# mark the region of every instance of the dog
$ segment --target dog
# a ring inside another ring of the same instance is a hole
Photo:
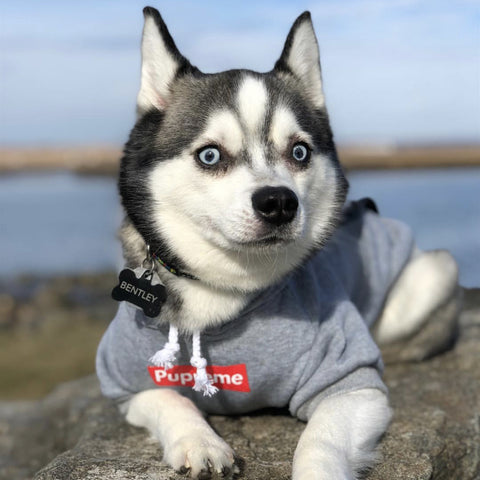
[[[453,257],[446,251],[423,252],[416,248],[409,227],[379,215],[371,199],[346,203],[348,184],[338,160],[325,104],[317,41],[308,11],[299,16],[290,30],[279,59],[268,74],[239,69],[205,75],[180,53],[158,11],[146,6],[142,45],[141,85],[137,101],[137,120],[124,149],[118,185],[126,217],[120,231],[126,267],[112,296],[123,302],[99,345],[96,364],[103,394],[116,400],[130,424],[147,428],[163,447],[164,460],[169,466],[194,478],[216,475],[233,476],[236,471],[234,452],[209,425],[200,411],[218,414],[239,414],[266,407],[288,407],[292,415],[307,422],[293,457],[293,480],[354,479],[377,460],[377,444],[392,418],[386,388],[381,379],[382,361],[378,345],[402,360],[420,360],[440,349],[449,339],[458,311],[458,269]],[[440,312],[445,312],[440,329],[436,323]]]

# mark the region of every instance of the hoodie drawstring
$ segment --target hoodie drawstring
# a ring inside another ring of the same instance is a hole
[[[170,325],[169,333],[168,337],[168,341],[161,350],[157,351],[149,360],[153,365],[167,369],[172,368],[174,363],[176,359],[176,353],[180,350],[180,346],[178,342],[178,329],[172,325]]]
[[[193,388],[196,392],[202,392],[204,396],[213,396],[219,389],[213,385],[212,379],[208,377],[206,370],[207,363],[206,359],[201,354],[200,331],[195,331],[192,337],[192,356],[190,360],[191,365],[197,369],[194,375],[195,382]],[[153,365],[167,369],[171,369],[176,359],[176,355],[180,348],[178,340],[178,329],[172,325],[170,325],[168,341],[161,350],[157,351],[149,360]]]
[[[191,365],[196,368],[195,383],[193,389],[198,392],[202,392],[204,396],[213,396],[218,390],[218,388],[214,386],[212,380],[207,375],[206,369],[207,363],[206,359],[202,357],[200,341],[200,332],[197,331],[193,333],[192,344],[192,356],[190,360]]]

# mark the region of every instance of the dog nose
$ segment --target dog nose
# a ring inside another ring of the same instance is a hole
[[[279,226],[291,222],[295,216],[298,206],[298,199],[295,193],[287,187],[275,187],[267,186],[256,191],[252,196],[252,204],[255,211],[262,219],[269,223]]]

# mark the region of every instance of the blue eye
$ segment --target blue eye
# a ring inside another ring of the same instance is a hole
[[[212,166],[217,164],[221,160],[221,156],[220,152],[217,147],[209,146],[198,151],[197,154],[198,159],[204,164],[208,166]]]
[[[298,143],[294,143],[291,154],[293,159],[298,162],[305,162],[309,160],[311,151],[310,150],[306,144],[302,142]]]

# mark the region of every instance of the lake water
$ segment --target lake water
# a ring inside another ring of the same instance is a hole
[[[6,276],[26,273],[47,274],[89,272],[117,268],[121,265],[121,255],[115,232],[122,218],[114,179],[101,177],[86,177],[62,172],[51,174],[19,174],[0,177],[0,276]],[[451,251],[459,263],[461,283],[466,286],[480,286],[480,168],[460,169],[393,171],[363,171],[350,173],[351,199],[369,196],[375,200],[382,215],[398,218],[410,224],[415,233],[418,245],[423,249],[445,248]]]

